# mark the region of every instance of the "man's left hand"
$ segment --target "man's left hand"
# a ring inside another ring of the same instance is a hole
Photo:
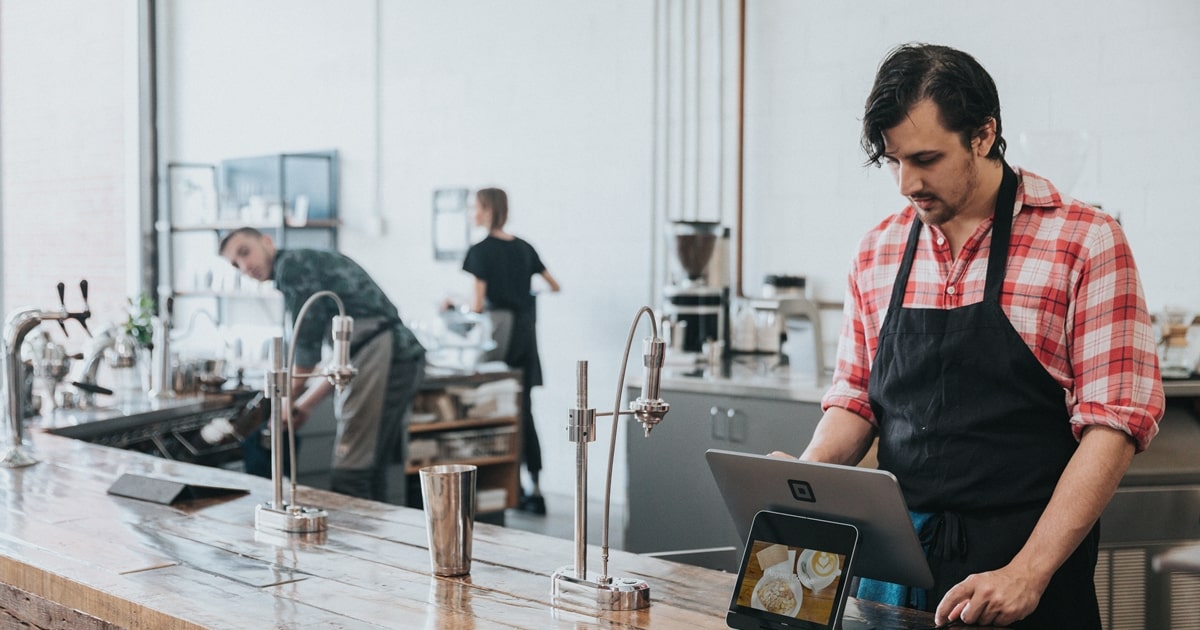
[[[935,622],[940,626],[957,620],[970,625],[1007,626],[1026,617],[1036,609],[1046,585],[1032,577],[1024,574],[1010,565],[997,570],[971,575],[948,591],[939,604],[935,613]]]

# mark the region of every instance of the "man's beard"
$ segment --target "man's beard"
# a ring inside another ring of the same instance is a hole
[[[963,211],[978,186],[978,170],[972,157],[967,157],[962,192],[957,198],[951,201],[933,194],[925,195],[920,193],[909,197],[917,211],[918,217],[927,225],[939,226],[959,216]],[[917,200],[931,200],[935,203],[926,210],[917,205]]]

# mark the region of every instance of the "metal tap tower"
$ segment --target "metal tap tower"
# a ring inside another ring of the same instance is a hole
[[[255,525],[257,530],[280,531],[296,534],[321,532],[327,528],[327,512],[321,509],[301,506],[296,503],[296,489],[297,461],[295,445],[295,432],[291,425],[291,413],[287,417],[290,461],[290,494],[288,502],[283,499],[283,408],[286,403],[290,411],[292,378],[307,378],[318,374],[294,374],[294,339],[312,302],[322,297],[329,297],[337,303],[339,315],[334,317],[332,326],[333,348],[333,360],[319,374],[325,377],[341,392],[357,372],[349,361],[349,347],[353,329],[353,318],[346,316],[342,300],[333,291],[319,291],[306,300],[296,317],[286,365],[283,361],[282,337],[273,337],[271,352],[273,367],[266,375],[266,392],[271,401],[270,426],[272,449],[271,453],[273,500],[256,506]]]
[[[665,342],[658,336],[657,323],[652,310],[643,306],[635,316],[625,347],[613,412],[600,414],[588,406],[587,361],[577,361],[576,406],[569,410],[568,440],[576,444],[576,480],[574,514],[574,532],[575,554],[574,565],[561,568],[552,575],[552,603],[566,603],[603,610],[630,610],[646,608],[650,603],[650,586],[642,580],[608,576],[608,569],[611,484],[618,418],[622,415],[633,415],[644,427],[646,438],[669,410],[669,405],[660,398],[661,370],[665,355]],[[586,567],[588,443],[595,440],[595,420],[597,416],[613,416],[613,421],[606,475],[602,543],[602,562],[600,574],[589,574]],[[644,341],[644,375],[641,396],[631,403],[629,410],[621,411],[621,399],[626,367],[637,324],[643,314],[649,314],[653,335]]]
[[[91,315],[88,299],[88,280],[81,280],[80,289],[84,304],[84,310],[77,312],[69,312],[65,305],[65,284],[60,282],[56,285],[60,301],[60,308],[52,310],[44,310],[28,308],[15,311],[7,317],[4,329],[4,363],[8,401],[7,405],[9,446],[0,462],[0,467],[14,468],[32,465],[39,461],[23,445],[22,365],[20,359],[20,348],[25,337],[43,321],[56,321],[67,334],[65,320],[76,319],[90,336],[86,321]]]

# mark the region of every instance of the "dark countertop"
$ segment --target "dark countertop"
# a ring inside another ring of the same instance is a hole
[[[56,409],[49,414],[31,419],[30,425],[35,429],[78,439],[88,439],[101,435],[121,432],[219,409],[236,407],[256,393],[248,390],[243,392],[230,392],[158,399],[144,398],[125,404],[106,406],[88,409]]]
[[[1135,455],[1121,486],[1175,485],[1200,485],[1200,416],[1196,414],[1195,399],[1169,397],[1163,419],[1159,422],[1159,432],[1145,452]]]
[[[1189,379],[1168,379],[1163,381],[1163,387],[1165,395],[1169,398],[1176,397],[1200,397],[1200,377]]]

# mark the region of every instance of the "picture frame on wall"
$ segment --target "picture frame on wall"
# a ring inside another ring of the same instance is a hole
[[[219,197],[216,166],[211,164],[171,163],[168,167],[167,183],[172,223],[179,226],[214,224],[218,219]]]
[[[471,222],[469,200],[470,188],[438,188],[433,191],[432,204],[433,217],[432,226],[432,237],[435,261],[462,261],[470,245],[469,239]]]

